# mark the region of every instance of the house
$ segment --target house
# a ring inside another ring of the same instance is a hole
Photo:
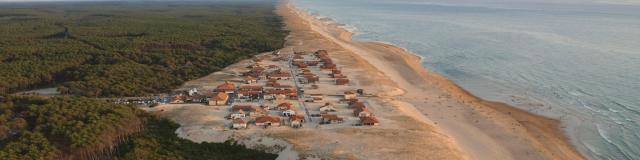
[[[238,92],[238,97],[241,99],[247,99],[251,100],[260,98],[260,95],[261,97],[263,91],[263,87],[262,86],[252,85],[243,85],[239,87]]]
[[[321,94],[310,94],[309,98],[311,99],[305,101],[309,102],[313,102],[315,103],[324,101],[323,100],[323,95]]]
[[[343,122],[343,118],[341,118],[334,114],[323,114],[322,117],[322,123],[327,124],[332,124],[341,123]]]
[[[319,81],[319,77],[314,75],[304,75],[303,78],[300,79],[300,82],[304,84],[311,83],[315,83]]]
[[[232,128],[235,129],[240,129],[247,128],[247,122],[241,118],[237,118],[232,120]]]
[[[250,100],[252,100],[260,98],[260,97],[262,93],[259,91],[238,91],[238,95],[237,93],[239,99]]]
[[[271,89],[280,90],[293,90],[294,87],[290,85],[277,85],[270,88],[273,88]]]
[[[239,111],[236,111],[230,114],[229,118],[231,119],[244,118],[246,117],[246,113],[242,110],[237,110]]]
[[[319,108],[321,109],[318,109],[322,112],[335,112],[336,110],[334,106],[335,105],[330,104],[332,103],[327,103],[323,106]]]
[[[267,75],[268,80],[269,79],[284,80],[288,80],[291,76],[289,72],[285,72],[281,70],[276,70],[278,71],[275,71]]]
[[[236,89],[236,87],[234,83],[230,83],[229,81],[224,81],[226,82],[222,84],[217,86],[215,90],[213,91],[217,92],[234,93]]]
[[[279,126],[280,124],[280,117],[275,116],[271,116],[265,115],[267,116],[263,116],[256,118],[255,123],[255,125],[260,126],[265,126],[263,127],[272,126]]]
[[[265,99],[270,100],[276,99],[277,97],[281,96],[285,96],[286,98],[293,99],[297,99],[297,93],[295,90],[291,89],[283,89],[285,90],[277,89],[266,89],[264,95]]]
[[[257,91],[261,92],[263,91],[263,87],[258,85],[243,85],[239,87],[239,91]]]
[[[208,99],[208,105],[215,106],[226,105],[227,102],[229,98],[228,94],[223,92],[218,92],[214,94],[214,95],[209,98]]]
[[[337,69],[337,68],[336,64],[331,63],[327,63],[325,62],[324,64],[320,66],[320,69],[325,70],[333,70]]]
[[[355,115],[353,116],[360,117],[368,117],[372,116],[372,114],[367,107],[363,107],[365,108],[356,108],[353,113]]]
[[[323,98],[323,94],[309,94],[309,97],[312,98],[317,98],[322,99]]]
[[[332,78],[341,79],[347,79],[348,77],[344,75],[340,74],[342,75],[336,75]]]
[[[264,96],[265,98],[265,100],[273,100],[280,101],[287,100],[287,96],[286,95],[278,94],[276,95],[268,95]]]
[[[360,124],[363,125],[373,126],[374,125],[379,125],[379,121],[375,117],[371,116],[372,117],[360,117]]]
[[[287,110],[286,110],[282,112],[282,116],[286,117],[290,117],[295,115],[295,111],[290,109],[289,109]]]
[[[257,78],[254,77],[249,75],[250,76],[245,76],[243,79],[243,80],[246,84],[250,84],[257,83]]]
[[[280,86],[281,84],[274,80],[274,81],[269,80],[266,84],[266,87],[271,87]]]
[[[290,118],[290,123],[291,127],[296,128],[302,127],[302,123],[304,122],[304,116],[302,115],[295,115]]]
[[[337,85],[345,85],[349,83],[349,79],[341,78],[337,79],[335,81],[336,86]]]
[[[240,111],[247,112],[252,112],[256,110],[250,105],[233,105],[231,109],[232,112],[236,112],[242,110]]]
[[[280,104],[277,106],[278,111],[279,110],[284,111],[292,109],[293,105],[294,104],[287,102],[285,102]]]
[[[355,93],[351,91],[345,91],[344,94],[344,99],[357,99],[357,97],[356,93]]]

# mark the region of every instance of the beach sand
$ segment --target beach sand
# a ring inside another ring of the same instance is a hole
[[[196,142],[222,142],[231,138],[252,148],[280,154],[278,159],[486,159],[494,160],[499,159],[585,159],[570,144],[560,128],[559,121],[532,114],[501,103],[485,101],[468,93],[446,78],[423,67],[420,63],[420,58],[400,48],[385,43],[355,41],[351,39],[352,34],[327,19],[319,19],[295,9],[290,3],[284,1],[277,7],[276,12],[283,17],[287,29],[290,33],[286,40],[285,48],[281,49],[282,54],[287,55],[302,51],[307,52],[326,50],[342,72],[351,80],[347,86],[335,86],[325,73],[321,75],[320,89],[307,91],[327,95],[341,94],[344,90],[361,89],[374,96],[359,97],[380,121],[380,126],[353,126],[358,120],[344,104],[340,104],[338,113],[347,121],[342,124],[320,125],[315,122],[307,122],[304,127],[296,129],[286,126],[272,127],[265,129],[254,126],[240,130],[228,130],[230,121],[222,118],[229,114],[228,106],[207,106],[200,104],[169,104],[143,109],[160,116],[169,118],[182,125],[176,132],[179,136]],[[246,66],[252,64],[252,60],[244,60],[219,71],[198,79],[187,82],[178,90],[185,90],[196,88],[201,91],[209,91],[227,80],[240,80],[240,73],[248,71]],[[286,63],[267,60],[260,63],[278,65],[290,71]],[[326,96],[327,102],[335,102],[339,97]],[[308,104],[316,111],[319,104]],[[267,56],[271,53],[262,53],[261,56]]]
[[[381,136],[374,139],[359,139],[350,141],[377,140],[373,142],[356,142],[366,144],[369,152],[375,153],[393,150],[404,152],[391,152],[399,157],[412,157],[420,159],[584,159],[583,155],[576,151],[562,131],[560,121],[536,115],[502,103],[486,101],[472,95],[446,78],[423,67],[420,63],[420,58],[401,48],[383,43],[353,41],[351,33],[327,19],[318,19],[299,10],[287,2],[283,2],[278,8],[276,12],[284,17],[287,28],[291,32],[287,40],[286,48],[298,51],[312,51],[320,49],[328,50],[330,54],[356,82],[357,86],[380,96],[379,100],[389,108],[389,112],[399,112],[395,119],[391,118],[397,128],[405,128],[409,130],[397,132],[406,134],[411,133],[411,140],[403,140],[404,137],[388,136]],[[308,137],[292,138],[291,143],[309,148],[306,142],[297,142]],[[383,157],[372,154],[365,157],[376,159],[395,159],[387,156]],[[376,134],[376,130],[359,131],[353,130],[359,134]],[[418,138],[429,142],[418,145],[413,141]],[[360,151],[349,148],[344,152],[353,152]],[[382,130],[379,134],[386,134]],[[391,142],[385,138],[392,138]],[[412,129],[417,126],[421,129]]]

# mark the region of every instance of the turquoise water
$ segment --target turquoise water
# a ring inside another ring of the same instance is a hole
[[[346,25],[356,33],[356,39],[388,42],[408,49],[424,57],[424,65],[450,78],[469,91],[486,99],[505,102],[532,112],[561,119],[565,130],[578,149],[591,159],[640,159],[640,50],[640,4],[630,0],[612,1],[590,1],[568,0],[552,1],[530,0],[466,0],[437,1],[433,0],[295,0],[296,6]]]

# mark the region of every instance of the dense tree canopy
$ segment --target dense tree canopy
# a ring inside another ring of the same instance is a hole
[[[143,159],[208,159],[275,159],[277,155],[262,152],[245,148],[230,141],[223,143],[196,143],[178,137],[175,132],[179,125],[166,119],[160,119],[145,113],[130,106],[118,105],[95,99],[78,97],[54,98],[20,97],[7,97],[0,100],[0,155],[1,159],[80,159],[97,158],[134,160]]]
[[[94,97],[135,96],[166,91],[186,81],[205,75],[257,53],[273,50],[282,47],[286,33],[282,28],[281,19],[273,13],[273,6],[272,2],[234,3],[222,3],[196,2],[188,3],[168,2],[158,3],[109,2],[99,3],[78,2],[42,3],[27,5],[16,4],[0,6],[0,75],[0,94],[55,84],[63,90],[74,94]]]
[[[256,1],[251,3],[239,2],[66,2],[12,3],[0,4],[0,95],[33,88],[54,86],[64,93],[70,93],[79,96],[49,98],[0,96],[0,159],[94,159],[98,158],[115,159],[274,159],[276,155],[247,149],[232,142],[220,143],[195,143],[178,137],[174,132],[178,125],[165,119],[158,119],[130,106],[118,105],[90,97],[140,96],[152,93],[165,92],[188,80],[203,76],[258,53],[273,50],[282,47],[286,33],[282,28],[281,19],[273,13],[273,2]]]
[[[46,99],[31,97],[8,97],[0,101],[0,135],[0,157],[61,157],[65,156],[88,157],[96,152],[100,152],[116,145],[130,134],[138,132],[142,129],[142,122],[133,108],[126,106],[117,105],[104,101],[86,98],[56,98]],[[26,158],[30,159],[41,159],[39,158]]]

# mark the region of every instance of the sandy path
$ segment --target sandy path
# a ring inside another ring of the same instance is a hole
[[[482,100],[468,93],[447,79],[422,67],[419,62],[419,58],[395,46],[380,43],[352,41],[350,33],[329,22],[316,19],[287,5],[281,5],[277,12],[283,16],[292,35],[288,40],[288,46],[301,50],[327,49],[334,57],[339,56],[339,64],[360,69],[356,72],[367,76],[359,76],[360,87],[376,90],[382,98],[402,113],[425,125],[432,126],[431,131],[438,133],[443,133],[452,137],[457,147],[450,150],[458,148],[469,155],[473,159],[585,159],[568,142],[559,128],[559,121],[531,114],[507,105]],[[396,87],[404,92],[387,94]],[[319,42],[329,41],[329,45]],[[450,140],[443,137],[443,141]]]

